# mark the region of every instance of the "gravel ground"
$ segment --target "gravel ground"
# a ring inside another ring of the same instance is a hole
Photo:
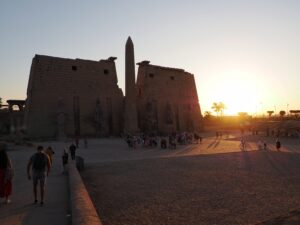
[[[185,224],[191,225],[195,224],[206,225],[221,224],[219,225],[252,224],[264,221],[300,208],[300,155],[292,153],[264,151],[253,151],[233,153],[180,157],[148,159],[114,162],[108,162],[89,164],[82,176],[102,221],[104,225],[139,225],[168,224],[172,225]]]

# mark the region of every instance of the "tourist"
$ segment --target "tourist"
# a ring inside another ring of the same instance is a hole
[[[263,143],[264,147],[264,150],[267,150],[267,143],[265,142]]]
[[[64,149],[64,152],[62,156],[63,171],[62,173],[65,174],[67,170],[67,167],[66,169],[68,162],[68,154],[66,149]]]
[[[13,175],[12,164],[10,159],[8,156],[6,151],[4,150],[0,150],[0,198],[5,198],[5,202],[6,204],[10,203],[10,201],[9,197],[12,193],[12,179]]]
[[[31,156],[27,166],[27,171],[28,179],[31,180],[32,178],[33,182],[34,202],[35,205],[38,202],[37,197],[37,186],[39,182],[40,184],[40,195],[41,199],[40,204],[43,205],[44,203],[44,197],[45,189],[46,177],[48,176],[50,169],[51,166],[49,158],[43,151],[43,147],[38,145],[37,149],[37,153]]]
[[[194,139],[196,144],[200,143],[199,142],[199,135],[196,133],[194,133]]]
[[[277,138],[276,143],[276,147],[277,151],[279,151],[281,147],[281,143]]]
[[[74,143],[72,143],[69,148],[69,150],[71,155],[71,159],[74,160],[75,160],[76,150],[76,145],[75,147]]]
[[[133,149],[136,149],[137,147],[137,138],[138,137],[134,136],[132,138],[132,145]]]
[[[246,142],[242,137],[240,144],[240,148],[241,150],[245,150],[246,148]]]
[[[172,149],[176,149],[176,139],[171,135],[169,135],[169,148]]]
[[[46,153],[49,158],[51,165],[52,167],[53,161],[53,156],[55,153],[50,145],[45,151],[44,150],[45,155]]]
[[[161,138],[161,142],[160,146],[161,144],[161,149],[166,149],[167,147],[167,142],[165,138]]]

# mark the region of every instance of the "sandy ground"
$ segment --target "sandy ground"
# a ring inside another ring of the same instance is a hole
[[[226,140],[219,140],[212,137],[206,139],[201,145],[185,147],[175,151],[151,150],[130,151],[120,143],[118,148],[109,146],[108,142],[100,145],[106,149],[102,151],[93,146],[92,150],[81,151],[84,155],[88,156],[90,151],[94,152],[95,157],[87,156],[87,169],[82,175],[104,225],[117,224],[127,225],[148,224],[210,224],[231,224],[253,224],[286,214],[291,211],[300,208],[300,169],[299,140],[282,140],[283,146],[280,152],[275,151],[273,138],[264,139],[268,142],[268,151],[257,151],[256,141],[258,137],[248,136],[248,150],[242,153],[239,148],[239,138],[231,137]]]

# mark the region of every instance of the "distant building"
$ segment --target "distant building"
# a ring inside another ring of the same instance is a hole
[[[184,70],[151,65],[146,61],[139,63],[137,83],[135,79],[134,46],[129,36],[126,45],[126,69],[125,73],[126,79],[125,98],[121,89],[119,89],[114,56],[106,60],[94,61],[79,59],[69,59],[47,56],[37,55],[33,58],[31,68],[27,91],[27,97],[25,111],[25,129],[28,136],[35,138],[63,138],[67,136],[115,136],[124,133],[135,133],[139,132],[156,133],[167,133],[179,131],[200,131],[202,127],[202,117],[193,75],[184,71]]]

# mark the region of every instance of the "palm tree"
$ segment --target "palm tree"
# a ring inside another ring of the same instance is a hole
[[[291,110],[289,111],[292,115],[293,113],[295,117],[298,117],[298,115],[300,112],[300,110]]]
[[[279,113],[282,119],[285,115],[287,113],[283,110],[282,109]]]
[[[223,114],[223,113],[226,107],[224,103],[223,102],[219,102],[219,106],[221,114],[222,116]]]
[[[220,110],[221,112],[221,109],[218,103],[214,102],[211,108],[216,112],[216,113],[218,117]]]
[[[216,112],[217,116],[218,116],[220,112],[222,116],[223,114],[223,112],[226,107],[224,103],[223,102],[219,102],[219,103],[214,102],[211,108]]]
[[[270,118],[271,116],[274,112],[275,111],[268,111],[267,112],[269,115]]]

